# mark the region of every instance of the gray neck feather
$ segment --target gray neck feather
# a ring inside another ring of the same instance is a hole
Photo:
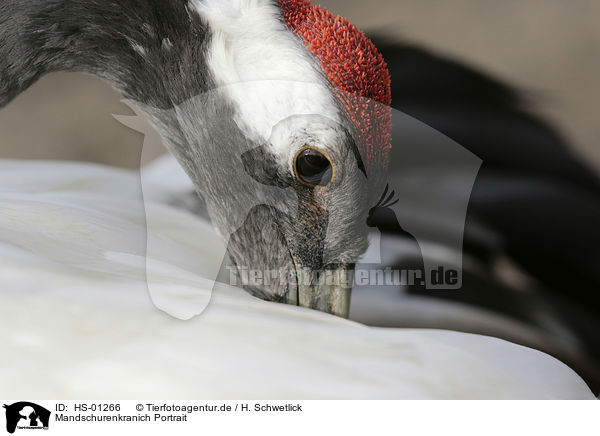
[[[212,81],[207,72],[205,57],[207,28],[198,15],[188,8],[188,0],[0,0],[0,107],[7,104],[46,73],[57,71],[84,72],[96,75],[110,83],[129,99],[156,108],[170,108],[208,89]]]

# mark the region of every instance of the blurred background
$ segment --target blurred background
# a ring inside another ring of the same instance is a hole
[[[600,104],[600,2],[593,0],[506,0],[501,2],[489,0],[396,0],[324,0],[320,3],[332,12],[344,16],[371,35],[377,35],[384,55],[392,67],[394,106],[451,137],[484,160],[471,200],[465,236],[465,285],[462,293],[438,294],[416,289],[390,293],[376,301],[377,291],[356,295],[353,318],[371,325],[451,329],[497,336],[551,353],[575,368],[598,393],[600,389],[600,299],[596,297],[600,289],[600,231],[595,227],[600,220],[600,157],[598,108]],[[62,73],[47,75],[0,112],[0,158],[79,160],[130,168],[139,168],[144,135],[115,121],[113,114],[133,115],[118,93],[97,78],[80,74]],[[164,152],[157,137],[147,139],[142,163],[147,163]],[[396,267],[410,266],[414,257],[400,251],[392,253],[388,263]],[[399,248],[405,235],[387,229],[384,222],[377,227]],[[395,167],[397,184],[402,183],[401,162]]]

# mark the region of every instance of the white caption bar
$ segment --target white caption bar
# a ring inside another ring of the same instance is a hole
[[[3,408],[0,435],[5,431],[23,436],[37,433],[32,430],[44,430],[43,435],[80,435],[133,434],[156,435],[240,434],[249,435],[307,435],[331,433],[348,435],[361,434],[454,435],[528,435],[600,434],[600,401],[483,401],[254,401],[250,400],[234,401],[86,401],[2,400]]]

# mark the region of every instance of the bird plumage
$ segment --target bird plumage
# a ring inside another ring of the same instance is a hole
[[[482,164],[472,187],[465,223],[463,285],[459,292],[413,290],[415,296],[465,304],[504,316],[542,332],[543,340],[532,341],[521,339],[522,343],[543,348],[575,366],[596,389],[600,389],[600,375],[598,369],[600,346],[594,333],[598,328],[598,301],[595,294],[600,285],[595,269],[600,236],[595,224],[600,218],[598,208],[600,192],[598,178],[593,169],[577,155],[557,130],[538,116],[532,108],[534,97],[470,66],[408,43],[370,35],[387,60],[392,78],[393,105],[395,118],[389,180],[393,187],[407,190],[417,197],[425,197],[431,193],[431,186],[417,183],[415,174],[427,174],[430,163],[416,161],[410,144],[419,140],[402,131],[401,117],[408,114],[446,135],[482,159]],[[461,181],[461,169],[436,167],[437,184],[433,189],[451,198],[471,187],[470,182]],[[417,203],[403,209],[401,224],[424,224],[424,209]],[[381,219],[376,223],[385,233],[396,234],[394,219]],[[418,261],[421,254],[414,250],[397,263],[398,267]],[[431,235],[438,235],[444,220],[430,223]],[[519,342],[517,334],[502,336]],[[443,240],[434,236],[432,242]]]
[[[379,84],[378,77],[385,77],[385,65],[370,42],[362,35],[360,41],[365,54],[356,52],[366,70],[347,64],[345,82],[360,84],[353,92],[368,87],[366,95],[337,94],[345,88],[328,80],[324,65],[286,21],[285,12],[310,6],[305,2],[277,2],[269,0],[185,1],[131,0],[123,2],[88,0],[17,2],[1,1],[0,44],[0,105],[4,105],[44,74],[53,71],[74,71],[94,74],[109,82],[146,115],[191,179],[199,195],[204,198],[212,221],[229,244],[229,259],[238,269],[255,266],[289,270],[341,268],[349,269],[367,247],[366,219],[371,199],[381,190],[383,160],[372,159],[375,150],[389,150],[389,123],[376,114],[389,114],[389,108],[383,107],[389,98],[389,83]],[[297,156],[307,147],[319,151],[332,165],[332,181],[326,186],[309,186],[298,179],[295,164]],[[330,310],[324,302],[324,291],[289,283],[262,291],[275,299]],[[257,236],[267,221],[280,237],[276,250]],[[373,111],[373,122],[361,125],[348,109],[348,95],[360,108],[362,121]],[[325,26],[341,24],[358,35],[358,31],[347,23],[326,15]],[[370,78],[365,75],[373,62],[376,74]],[[383,99],[373,106],[368,99]],[[347,316],[347,308],[338,312]]]
[[[154,168],[147,174],[143,201],[137,172],[79,163],[2,161],[0,165],[0,277],[4,286],[0,290],[0,338],[5,356],[0,361],[0,384],[7,397],[39,397],[100,398],[106,397],[249,398],[421,398],[426,399],[481,398],[594,399],[584,382],[569,367],[543,353],[494,338],[445,331],[402,329],[378,329],[304,308],[261,301],[238,288],[219,284],[213,293],[197,269],[199,265],[220,261],[213,248],[221,241],[207,221],[163,203],[176,186],[166,189],[162,181],[173,174],[168,167]],[[160,280],[153,302],[147,296],[147,276]],[[158,244],[148,256],[155,261],[145,263],[147,231]],[[195,308],[209,298],[212,302],[203,314],[193,319]],[[145,211],[151,211],[155,225],[147,229]],[[181,319],[165,316],[153,304]]]

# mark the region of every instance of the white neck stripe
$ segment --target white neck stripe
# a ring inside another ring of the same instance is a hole
[[[298,114],[322,115],[334,121],[339,121],[338,107],[330,87],[318,63],[304,45],[284,23],[281,10],[273,0],[194,0],[193,5],[204,20],[208,23],[211,35],[207,57],[207,63],[218,87],[225,87],[237,111],[235,122],[251,138],[265,141],[269,140],[273,127],[282,120]],[[280,155],[287,154],[287,143],[273,143],[273,151]]]

